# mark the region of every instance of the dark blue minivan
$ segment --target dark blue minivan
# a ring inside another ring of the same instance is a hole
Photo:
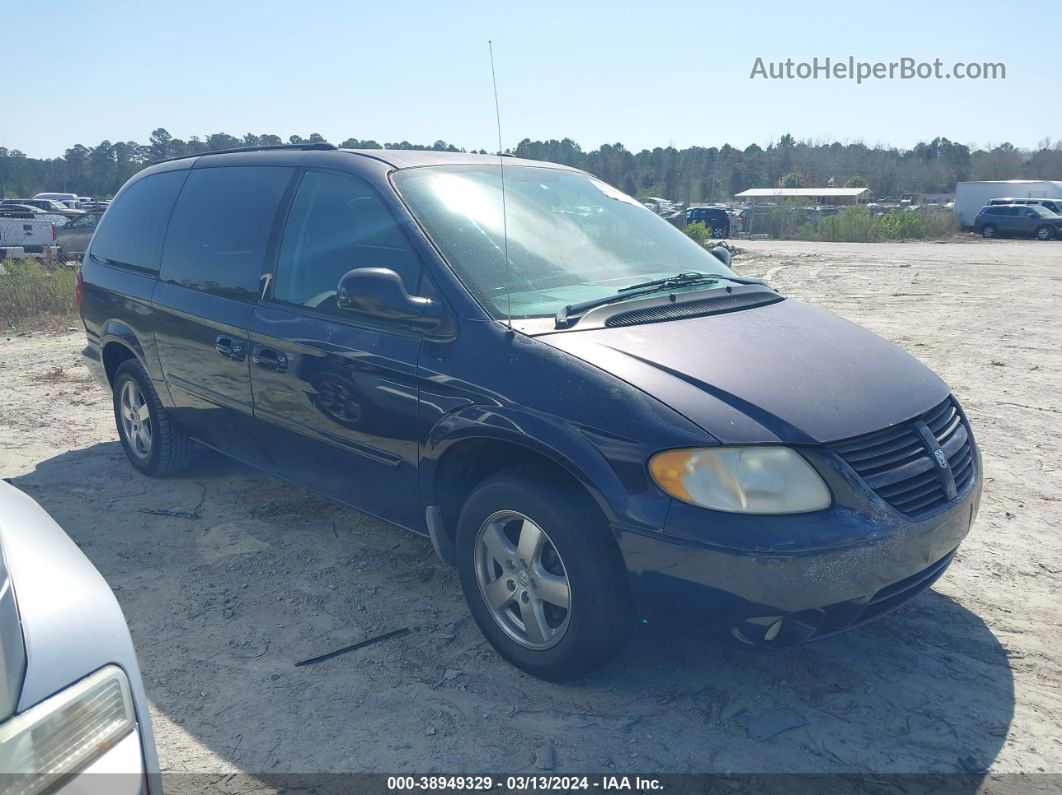
[[[719,628],[743,643],[782,647],[832,634],[881,616],[929,587],[944,572],[977,513],[982,468],[967,418],[943,381],[909,355],[861,327],[732,272],[725,249],[708,252],[627,195],[586,173],[549,163],[454,153],[338,149],[320,144],[203,154],[153,165],[127,182],[101,220],[78,274],[89,365],[112,395],[120,439],[132,465],[149,476],[176,473],[201,444],[431,539],[440,558],[457,567],[470,610],[484,634],[503,657],[536,676],[561,680],[588,671],[614,655],[639,617],[678,617],[687,627]]]

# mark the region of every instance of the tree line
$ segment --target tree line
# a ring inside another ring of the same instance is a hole
[[[1042,141],[1036,149],[1021,149],[1007,143],[980,150],[939,137],[907,149],[860,143],[800,141],[788,134],[763,146],[754,143],[741,150],[724,143],[721,147],[660,147],[633,152],[616,142],[586,152],[570,138],[535,141],[526,138],[509,151],[519,157],[557,162],[583,169],[634,196],[658,196],[685,202],[725,201],[748,187],[819,187],[829,185],[867,185],[877,197],[953,192],[956,181],[1003,179],[1062,179],[1062,142]],[[236,147],[325,142],[321,134],[292,135],[285,141],[277,135],[248,133],[240,138],[223,132],[182,141],[161,127],[152,132],[147,143],[103,141],[95,146],[74,145],[57,158],[31,158],[16,149],[0,148],[0,196],[25,197],[44,191],[61,191],[99,197],[111,197],[132,174],[152,163],[174,157]],[[349,138],[336,144],[342,147],[369,149],[426,149],[452,151],[467,151],[441,140],[428,145]]]

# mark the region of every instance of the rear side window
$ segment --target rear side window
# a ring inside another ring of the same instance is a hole
[[[273,299],[278,302],[293,304],[350,317],[336,307],[335,298],[339,281],[349,270],[365,267],[380,267],[392,269],[401,277],[407,292],[415,292],[420,271],[420,262],[394,218],[372,187],[365,181],[352,175],[323,171],[308,171],[301,182],[290,212],[279,253]]]
[[[222,167],[192,170],[174,209],[167,236],[160,278],[172,284],[241,300],[256,301],[262,276],[270,270],[265,261],[270,234],[281,201],[295,169],[285,167]]]
[[[189,172],[182,170],[146,176],[123,190],[109,208],[92,241],[91,256],[101,262],[158,273],[167,223],[179,191]]]

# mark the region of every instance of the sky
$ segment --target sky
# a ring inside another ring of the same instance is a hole
[[[52,1],[46,4],[8,0],[3,13],[6,111],[0,115],[0,145],[37,157],[59,157],[72,144],[94,145],[104,139],[147,141],[151,130],[162,126],[177,138],[225,133],[321,134],[332,142],[353,138],[425,143],[443,139],[460,147],[498,149],[487,41],[494,40],[503,143],[507,149],[522,139],[572,138],[587,150],[618,141],[635,151],[658,146],[766,145],[788,132],[802,140],[877,143],[906,148],[938,136],[982,147],[1008,141],[1021,148],[1062,137],[1062,102],[1058,98],[1057,55],[1062,3],[1048,2],[1029,8],[971,0],[958,4],[891,0],[887,3],[703,2],[687,4],[584,0],[580,2],[404,2],[188,0],[178,3]],[[947,72],[955,62],[1004,62],[1006,80],[784,80],[749,79],[757,58],[772,61],[848,60],[864,61],[941,60]]]

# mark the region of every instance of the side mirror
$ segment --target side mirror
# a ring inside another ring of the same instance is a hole
[[[348,272],[341,278],[337,290],[337,304],[339,308],[377,320],[402,323],[426,331],[432,331],[444,324],[445,312],[441,302],[427,297],[411,296],[407,293],[400,277],[395,271],[385,268],[357,268]]]
[[[730,250],[722,246],[714,246],[709,252],[716,257],[720,262],[729,267],[731,260]]]

